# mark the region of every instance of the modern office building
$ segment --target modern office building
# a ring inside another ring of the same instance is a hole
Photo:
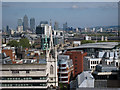
[[[46,24],[41,24],[41,27],[40,25],[36,27],[36,34],[38,34],[49,37],[52,30],[52,27],[50,25]]]
[[[96,65],[101,64],[102,64],[102,59],[100,58],[94,58],[88,57],[84,57],[84,62],[83,60],[84,66],[84,70],[83,68],[84,71],[95,70],[96,66]]]
[[[97,65],[95,71],[91,74],[94,76],[95,80],[95,88],[120,88],[120,84],[118,83],[120,83],[119,76],[118,68],[113,65],[109,65],[103,64],[101,65]]]
[[[35,32],[35,18],[31,18],[30,21],[30,28],[32,32]]]
[[[23,31],[23,26],[18,26],[17,29],[18,33],[22,33]]]
[[[0,76],[2,80],[2,89],[8,90],[12,89],[13,90],[15,89],[16,90],[30,89],[28,90],[39,89],[45,89],[45,90],[49,87],[57,87],[58,85],[57,74],[54,73],[56,73],[56,69],[55,67],[57,66],[52,66],[56,64],[49,64],[53,62],[48,62],[45,60],[40,60],[39,63],[38,63],[33,60],[24,60],[24,62],[20,64],[3,64],[2,69],[2,76]]]
[[[119,67],[120,65],[119,51],[118,53],[117,50],[102,50],[104,51],[97,52],[96,56],[93,55],[92,57],[88,56],[84,58],[84,70],[93,70],[91,71],[95,70],[96,66],[96,65],[101,64],[102,65],[103,64],[110,65],[114,65],[115,67]]]
[[[72,59],[74,67],[74,77],[83,72],[83,59],[85,55],[86,57],[87,53],[83,53],[82,51],[68,51],[64,53],[66,54],[64,55],[69,55],[70,57],[70,59]]]
[[[69,55],[58,55],[58,74],[59,80],[58,78],[59,82],[60,83],[69,84],[70,82],[70,80],[73,76],[74,72],[73,71],[73,64],[72,59],[70,59]]]
[[[85,52],[87,52],[87,56],[92,56],[92,55],[96,56],[97,52],[104,50],[111,50],[116,49],[117,51],[118,52],[119,52],[119,48],[118,50],[117,45],[120,43],[116,42],[101,42],[97,43],[89,43],[80,45],[80,46],[69,48],[68,48],[65,50],[70,51],[79,50],[77,51],[82,50]]]
[[[59,26],[58,22],[55,21],[54,26],[54,30],[59,30]]]
[[[67,30],[68,29],[67,22],[64,24],[63,25],[63,30]]]
[[[28,18],[26,14],[23,18],[23,29],[25,32],[28,28]]]
[[[43,23],[44,26],[44,24],[48,24],[48,21],[41,21],[40,24],[41,27]]]
[[[18,26],[23,26],[23,24],[22,19],[18,19],[18,23],[17,21]]]

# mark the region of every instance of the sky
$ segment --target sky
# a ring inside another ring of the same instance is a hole
[[[120,1],[120,0],[2,0],[0,1],[7,2],[116,2]]]
[[[82,27],[80,28],[87,27],[103,26],[107,26],[116,25],[118,24],[118,9],[117,2],[3,2],[2,5],[2,21],[3,27],[6,27],[6,25],[9,25],[10,28],[15,29],[17,25],[17,21],[19,18],[23,18],[25,14],[28,16],[28,20],[29,19],[33,17],[34,17],[36,21],[36,25],[38,25],[40,22],[45,20],[49,22],[51,18],[52,22],[52,26],[56,20],[59,24],[59,27],[63,27],[62,26],[66,21],[68,24],[68,26],[76,28],[77,27]]]

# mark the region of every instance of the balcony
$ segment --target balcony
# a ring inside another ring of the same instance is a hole
[[[68,83],[68,81],[59,81],[59,83]]]
[[[66,69],[68,67],[59,67],[59,69]]]
[[[60,71],[57,73],[59,73],[63,74],[61,73],[66,74],[70,71]]]
[[[68,78],[68,76],[59,76],[59,78]]]

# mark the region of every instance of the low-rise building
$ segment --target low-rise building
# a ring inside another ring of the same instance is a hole
[[[95,80],[90,71],[85,71],[83,72],[77,76],[75,80],[70,82],[70,88],[75,88],[73,89],[80,88],[94,88],[94,80]]]

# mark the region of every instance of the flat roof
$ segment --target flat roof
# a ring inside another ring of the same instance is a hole
[[[117,44],[118,46],[118,42],[100,42],[98,43],[93,43],[83,44],[79,46],[70,48],[67,48],[67,50],[72,49],[87,48],[97,48],[110,49],[114,48]]]

